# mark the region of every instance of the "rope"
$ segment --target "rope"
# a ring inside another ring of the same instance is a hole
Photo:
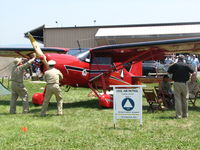
[[[8,65],[1,69],[0,70],[0,71],[4,71],[2,70],[6,69],[12,65],[14,64],[12,63],[8,64]]]
[[[4,68],[0,68],[0,78],[7,76],[9,76],[7,77],[11,76],[11,72],[12,68],[14,65],[14,63],[10,63],[4,67],[2,66]]]

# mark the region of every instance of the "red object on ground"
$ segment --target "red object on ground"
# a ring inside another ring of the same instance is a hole
[[[27,132],[28,128],[26,127],[22,127],[22,130],[25,134]]]
[[[32,103],[35,105],[42,105],[44,100],[44,93],[35,93],[32,97]]]
[[[99,105],[106,108],[112,108],[113,106],[113,97],[111,95],[107,94],[104,94],[100,96]]]

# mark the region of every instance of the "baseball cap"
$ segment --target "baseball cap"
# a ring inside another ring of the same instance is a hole
[[[48,61],[48,65],[51,65],[49,66],[54,65],[57,63],[53,60],[49,60],[51,61]]]
[[[22,58],[15,58],[13,62],[16,66],[17,65],[21,63],[22,62]]]

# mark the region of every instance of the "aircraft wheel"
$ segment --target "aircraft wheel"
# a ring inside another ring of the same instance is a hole
[[[39,106],[42,105],[42,104],[44,100],[44,93],[35,93],[32,97],[32,102],[35,106]]]
[[[113,106],[113,97],[111,95],[107,94],[104,94],[100,96],[99,105],[105,108],[112,108]]]

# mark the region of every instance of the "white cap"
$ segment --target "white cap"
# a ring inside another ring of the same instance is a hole
[[[57,64],[56,63],[54,60],[50,60],[49,62],[48,60],[48,65],[52,66],[53,65]]]
[[[17,65],[21,63],[22,62],[22,58],[15,58],[13,62],[16,66]]]

